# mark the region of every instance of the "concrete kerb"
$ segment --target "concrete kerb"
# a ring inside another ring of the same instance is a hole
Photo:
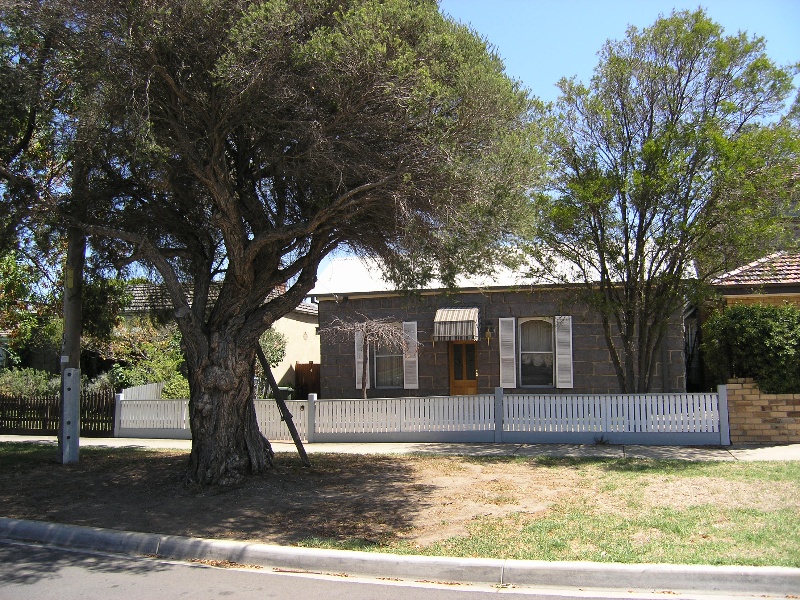
[[[36,542],[57,546],[125,554],[156,556],[176,560],[198,559],[227,561],[276,569],[328,574],[343,573],[356,576],[397,578],[405,580],[603,589],[623,589],[740,594],[791,595],[800,590],[800,569],[777,567],[762,567],[638,564],[633,565],[580,562],[561,562],[412,556],[278,546],[263,544],[169,536],[11,519],[0,517],[0,537],[11,540]]]

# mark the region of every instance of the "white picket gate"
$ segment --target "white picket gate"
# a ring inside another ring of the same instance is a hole
[[[160,438],[165,439],[191,439],[188,411],[188,400],[174,399],[153,400],[141,399],[126,399],[124,393],[117,395],[115,415],[114,437]]]
[[[500,388],[492,395],[355,399],[318,399],[312,394],[308,400],[286,402],[301,438],[313,442],[394,442],[401,441],[555,443],[596,443],[688,445],[729,445],[726,387],[721,385],[718,393],[688,394],[626,394],[582,395],[504,394]],[[187,400],[131,400],[119,397],[115,435],[122,437],[190,438]],[[291,440],[274,400],[255,400],[259,429],[271,440]]]
[[[260,430],[267,439],[277,441],[288,441],[292,439],[287,426],[281,419],[280,411],[275,400],[271,399],[255,400],[256,415]],[[285,401],[301,439],[307,439],[307,418],[308,402],[299,400]]]

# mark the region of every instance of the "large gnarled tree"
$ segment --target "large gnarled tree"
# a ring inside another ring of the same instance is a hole
[[[86,13],[87,50],[94,60],[83,117],[94,140],[82,158],[84,188],[57,205],[65,221],[89,234],[94,253],[125,263],[139,263],[154,269],[169,291],[183,341],[191,389],[190,415],[193,443],[188,477],[198,483],[230,483],[269,467],[272,449],[258,430],[252,399],[255,348],[261,333],[300,302],[314,284],[320,260],[338,247],[379,257],[396,280],[413,285],[435,275],[449,281],[460,271],[479,271],[507,249],[510,233],[526,204],[526,190],[540,175],[533,117],[536,109],[524,90],[505,76],[501,62],[478,36],[441,16],[434,0],[269,0],[178,0],[83,3],[76,10]]]

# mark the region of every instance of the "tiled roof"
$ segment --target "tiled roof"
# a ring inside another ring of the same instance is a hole
[[[163,311],[172,309],[172,302],[165,286],[151,283],[129,285],[128,290],[132,295],[132,299],[125,311],[132,313],[143,313],[153,311]],[[304,302],[295,309],[299,312],[309,314],[317,314],[318,305]],[[209,299],[213,303],[219,295],[220,284],[212,285],[209,290]],[[272,291],[268,297],[270,299],[278,295],[280,291]],[[191,302],[191,290],[187,288],[185,293]]]
[[[169,293],[164,285],[149,283],[140,283],[127,286],[128,290],[132,295],[132,299],[127,308],[128,312],[138,313],[143,312],[170,310],[173,306]],[[209,291],[209,297],[212,302],[216,299],[219,293],[219,285],[212,285]],[[186,288],[185,291],[190,302],[192,298],[190,288]]]
[[[800,284],[800,253],[778,252],[769,256],[752,262],[722,275],[713,282],[718,285],[747,285],[788,284]]]

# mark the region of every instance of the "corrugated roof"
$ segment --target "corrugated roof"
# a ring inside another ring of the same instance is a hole
[[[378,292],[394,292],[398,288],[385,277],[383,268],[377,260],[349,256],[335,258],[319,273],[316,286],[309,292],[309,296],[341,295]],[[464,275],[457,278],[456,288],[476,288],[511,287],[529,285],[534,282],[524,274],[524,268],[518,273],[505,268],[498,268],[493,276]],[[443,289],[445,285],[435,279],[423,288],[427,290]]]
[[[745,265],[722,275],[713,281],[717,285],[729,286],[736,285],[750,285],[754,286],[772,284],[800,284],[800,253],[778,252]]]

